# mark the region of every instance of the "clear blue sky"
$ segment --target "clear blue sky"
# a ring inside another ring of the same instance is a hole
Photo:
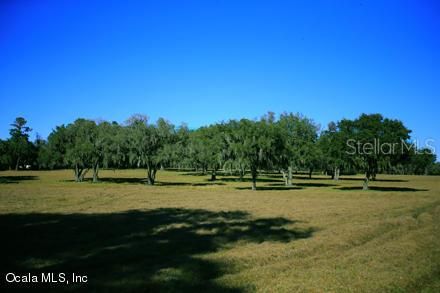
[[[401,119],[418,139],[435,138],[440,149],[440,4],[436,1],[238,1],[36,1],[1,1],[0,7],[0,138],[7,138],[10,123],[18,116],[24,116],[35,131],[46,137],[56,125],[72,122],[77,117],[123,121],[134,113],[145,113],[154,120],[162,116],[177,124],[185,121],[191,128],[231,118],[256,118],[269,110],[278,113],[285,111],[300,112],[325,126],[329,121],[356,117],[361,113],[379,112],[388,117]]]

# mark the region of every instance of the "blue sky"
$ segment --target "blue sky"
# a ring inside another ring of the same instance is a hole
[[[440,4],[436,1],[170,1],[41,1],[2,1],[0,5],[0,138],[7,138],[10,123],[18,116],[24,116],[35,131],[46,137],[56,125],[72,122],[77,117],[123,121],[133,113],[144,113],[154,120],[162,116],[177,124],[185,121],[191,128],[232,118],[256,118],[267,112],[299,112],[313,119],[325,127],[329,121],[356,117],[361,113],[381,113],[387,117],[401,119],[413,132],[413,136],[421,140],[432,138],[440,143],[440,32]]]

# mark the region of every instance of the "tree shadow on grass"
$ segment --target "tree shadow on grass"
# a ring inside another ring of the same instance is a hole
[[[267,185],[265,186],[257,186],[257,191],[264,191],[277,190],[281,191],[292,190],[298,190],[303,189],[302,187],[293,185],[294,186],[276,185]],[[253,189],[249,186],[250,187],[236,187],[237,190],[249,190]]]
[[[148,179],[140,177],[136,178],[137,177],[124,178],[102,177],[104,178],[99,178],[99,182],[109,183],[122,184],[141,184],[146,185]],[[154,186],[202,186],[221,185],[225,185],[225,183],[212,181],[210,182],[200,182],[196,183],[186,182],[174,182],[156,181]],[[92,182],[92,178],[85,178],[82,182]],[[71,179],[69,180],[64,180],[64,182],[75,182]]]
[[[196,183],[182,182],[167,182],[157,181],[155,184],[155,185],[160,186],[210,186],[221,185],[225,185],[225,183],[221,182],[214,182],[216,181],[209,182],[205,182],[199,183],[201,182]]]
[[[220,182],[210,181],[212,182],[204,183],[192,183],[192,186],[221,186],[226,185],[226,183]]]
[[[295,183],[293,184],[299,186],[304,187],[328,187],[337,186],[336,184],[324,183],[312,183],[306,182],[308,183]]]
[[[332,180],[330,176],[317,175],[313,175],[311,178],[307,175],[293,175],[293,179],[302,180]]]
[[[290,229],[285,226],[295,222],[284,218],[268,218],[254,219],[248,214],[242,211],[220,212],[190,209],[164,208],[146,211],[135,210],[126,212],[103,214],[47,214],[41,213],[0,215],[0,227],[5,237],[0,243],[0,256],[2,260],[0,271],[4,277],[7,272],[39,274],[43,272],[66,273],[66,277],[70,280],[71,273],[87,275],[89,281],[85,284],[43,284],[14,284],[9,286],[66,291],[128,292],[155,292],[159,291],[176,292],[241,292],[243,288],[228,287],[214,281],[226,273],[232,273],[238,269],[220,261],[209,260],[201,255],[231,248],[238,241],[259,243],[264,241],[287,242],[312,236],[314,229]],[[2,286],[6,285],[2,279]]]
[[[385,179],[375,178],[377,179],[371,181],[376,182],[408,182],[408,180],[400,179]],[[356,181],[364,181],[364,178],[358,177],[340,177],[339,180]]]
[[[387,187],[375,186],[371,186],[370,185],[369,190],[380,191],[393,192],[391,191],[402,192],[411,192],[424,191],[428,191],[428,189],[420,189],[404,187]],[[360,186],[350,186],[348,187],[344,187],[336,188],[334,189],[343,190],[362,190],[362,187]]]
[[[0,176],[0,184],[17,184],[22,181],[33,180],[37,180],[38,178],[38,176]]]
[[[98,179],[101,182],[111,183],[126,184],[145,184],[147,181],[148,180],[144,177],[128,177],[130,178],[120,177],[103,177]],[[90,178],[85,179],[88,181],[92,181],[92,179]]]
[[[146,184],[147,180],[145,177],[128,177],[130,178],[122,177],[99,177],[98,182],[99,183],[105,183],[126,184]],[[85,183],[90,183],[94,182],[92,178],[84,178],[82,182]],[[59,180],[62,182],[76,182],[75,180],[71,179],[67,179],[63,180]]]
[[[241,180],[240,179],[239,177],[219,177],[221,178],[217,178],[216,181],[231,182],[250,182],[253,180],[250,178],[246,177]],[[284,180],[283,179],[269,178],[260,178],[262,177],[256,179],[257,182],[284,182]],[[209,180],[208,178],[207,180]]]
[[[194,172],[188,172],[182,173],[179,175],[190,176],[208,176],[211,174],[207,172],[203,173],[204,172],[196,172],[192,171]]]
[[[212,172],[213,171],[209,170],[204,173],[200,171],[201,172],[194,172],[196,171],[180,173],[180,175],[189,176],[211,176]],[[216,173],[217,176],[231,177],[235,177],[236,178],[239,176],[238,172],[233,171],[235,172],[223,171],[217,170]]]

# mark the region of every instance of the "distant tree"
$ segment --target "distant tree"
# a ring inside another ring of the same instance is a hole
[[[9,151],[13,162],[15,162],[15,170],[18,170],[20,164],[26,164],[32,151],[32,145],[29,139],[29,134],[32,130],[30,127],[26,126],[27,122],[25,118],[21,117],[17,117],[11,125],[12,127],[9,132],[10,133],[9,146]]]
[[[187,126],[184,124],[177,128],[177,130],[172,130],[166,141],[162,147],[160,148],[158,156],[162,167],[174,167],[179,169],[183,167],[187,163],[188,159],[188,148],[190,132]]]
[[[12,164],[12,159],[10,149],[10,144],[8,140],[1,140],[0,138],[0,169],[6,169],[11,168]]]
[[[68,130],[64,124],[60,126],[56,126],[56,128],[49,134],[46,147],[41,148],[39,156],[49,169],[70,167],[67,162],[65,157],[67,152],[67,148],[70,143],[72,139],[69,135]]]
[[[229,170],[232,173],[234,169],[238,173],[240,181],[243,181],[247,169],[249,169],[249,165],[248,161],[245,157],[242,152],[242,141],[237,132],[239,128],[239,122],[235,120],[232,120],[227,123],[223,125],[224,136],[226,145],[225,150],[224,168]]]
[[[246,119],[243,119],[238,122],[231,122],[234,128],[232,132],[232,141],[237,142],[234,146],[234,154],[237,159],[247,163],[250,169],[252,180],[252,190],[256,190],[256,182],[258,174],[258,170],[263,169],[272,169],[276,164],[279,153],[279,148],[283,145],[278,131],[272,121],[264,119],[258,121],[254,121]]]
[[[89,124],[89,139],[93,146],[92,159],[91,165],[93,172],[93,182],[99,182],[99,170],[101,166],[108,167],[112,165],[112,164],[121,165],[125,159],[124,152],[128,151],[124,137],[120,136],[122,131],[118,124],[114,122],[112,123],[105,121],[100,121]]]
[[[407,141],[410,137],[410,131],[405,127],[401,121],[388,119],[379,114],[362,114],[359,118],[352,120],[343,119],[339,122],[338,127],[343,136],[346,140],[345,152],[350,156],[357,167],[365,172],[365,178],[363,188],[364,190],[368,189],[368,183],[370,179],[375,180],[380,167],[384,165],[399,161],[402,155],[401,147],[403,141]]]
[[[77,119],[73,124],[69,124],[66,128],[67,141],[66,148],[66,152],[64,158],[66,163],[74,169],[75,181],[78,182],[82,182],[86,174],[90,168],[93,168],[96,161],[96,151],[95,147],[96,133],[96,125],[94,121],[83,119]]]
[[[328,126],[328,129],[323,131],[320,136],[317,144],[319,149],[322,154],[322,162],[323,168],[327,171],[329,169],[333,180],[339,180],[340,171],[343,166],[349,165],[349,161],[346,155],[347,155],[345,151],[346,146],[346,142],[336,123],[330,122]]]
[[[308,170],[309,174],[309,179],[311,179],[314,171],[322,168],[323,164],[324,157],[321,150],[318,145],[316,141],[313,141],[315,142],[309,144],[309,146],[303,154],[303,158],[301,161],[301,166],[303,166],[303,168]]]
[[[129,143],[129,158],[131,163],[139,167],[146,167],[147,171],[147,185],[154,185],[157,171],[161,166],[163,158],[161,151],[168,142],[172,140],[175,131],[174,126],[164,119],[160,118],[155,125],[150,125],[146,116],[135,116],[128,119],[129,125],[127,126]]]
[[[171,145],[173,149],[173,164],[179,169],[180,169],[187,164],[189,156],[188,155],[188,148],[190,137],[190,131],[187,125],[183,124],[178,127],[176,135],[177,135],[177,141]]]
[[[120,125],[116,122],[109,123],[105,122],[98,126],[99,131],[100,135],[103,139],[102,162],[103,166],[108,168],[111,167],[121,168],[130,166],[129,160],[129,156],[128,133],[127,128]]]
[[[281,149],[280,155],[280,166],[283,171],[287,169],[286,185],[292,185],[292,168],[306,168],[310,170],[310,175],[314,168],[318,167],[320,159],[319,151],[316,145],[318,126],[310,119],[299,114],[287,113],[283,113],[280,117],[278,124],[283,139],[284,145]]]
[[[50,156],[47,141],[43,139],[38,133],[35,141],[34,144],[34,153],[35,151],[34,158],[34,163],[37,167],[39,169],[49,169],[50,167]]]
[[[431,175],[440,175],[440,162],[436,162],[432,165],[431,165],[428,171],[428,174]]]
[[[411,170],[413,174],[420,175],[428,175],[430,169],[435,163],[436,159],[436,155],[432,153],[431,149],[426,148],[414,151],[412,155],[411,156],[409,164],[411,165]]]
[[[196,130],[191,132],[189,137],[188,152],[189,163],[196,171],[200,170],[203,175],[207,172],[210,159],[210,153],[209,148],[205,147],[205,143],[201,134],[201,131]]]
[[[202,167],[204,173],[207,169],[211,169],[211,180],[216,180],[217,171],[222,167],[225,161],[225,156],[227,147],[223,130],[224,126],[220,124],[216,124],[206,127],[202,127],[195,131],[191,134],[192,140],[191,149],[194,161],[197,164]]]

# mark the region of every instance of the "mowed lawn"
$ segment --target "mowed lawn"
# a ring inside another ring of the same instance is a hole
[[[190,172],[158,171],[158,186],[146,186],[142,181],[145,170],[104,170],[100,172],[101,183],[73,183],[73,172],[69,170],[57,171],[40,171],[0,172],[0,226],[2,235],[0,252],[2,281],[6,272],[28,273],[55,272],[75,273],[88,276],[87,284],[60,284],[55,286],[56,290],[119,291],[153,291],[254,292],[440,292],[440,178],[427,176],[402,176],[378,175],[377,181],[371,183],[372,190],[362,192],[362,176],[343,176],[336,182],[321,174],[309,179],[305,176],[295,176],[293,188],[284,188],[281,175],[273,174],[259,177],[256,193],[250,190],[250,181],[238,182],[235,176],[218,176],[218,181],[209,181],[210,175],[203,176]],[[37,283],[27,287],[39,288]]]

